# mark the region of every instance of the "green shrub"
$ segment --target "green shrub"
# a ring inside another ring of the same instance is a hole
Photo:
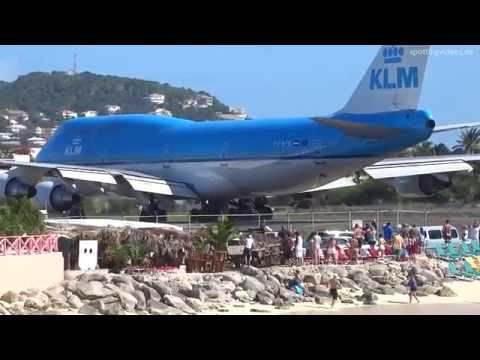
[[[43,216],[30,199],[24,198],[8,198],[0,207],[0,234],[10,236],[29,234],[29,235],[40,234],[44,232],[45,228]]]

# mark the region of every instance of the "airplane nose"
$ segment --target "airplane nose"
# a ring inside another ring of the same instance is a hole
[[[430,119],[428,120],[427,120],[425,125],[426,127],[427,128],[433,130],[435,128],[436,124],[434,120]]]

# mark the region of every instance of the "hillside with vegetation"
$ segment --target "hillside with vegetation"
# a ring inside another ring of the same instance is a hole
[[[121,106],[121,113],[148,113],[155,110],[155,105],[148,100],[148,96],[153,93],[165,94],[165,103],[161,106],[176,116],[188,118],[195,120],[216,119],[216,113],[226,111],[228,107],[213,96],[213,105],[206,108],[199,108],[195,107],[183,108],[182,104],[189,99],[195,98],[199,95],[210,95],[201,91],[197,92],[191,89],[172,86],[166,83],[106,75],[100,75],[89,72],[85,72],[73,75],[63,72],[35,72],[19,77],[14,82],[0,82],[0,109],[16,109],[24,111],[30,114],[30,120],[34,122],[41,115],[54,121],[61,120],[61,112],[66,109],[80,113],[84,111],[95,111],[99,114],[106,114],[106,105],[114,104]]]

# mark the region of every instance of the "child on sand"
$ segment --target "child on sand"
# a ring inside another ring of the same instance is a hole
[[[409,289],[409,295],[410,303],[412,302],[412,298],[415,298],[418,304],[419,302],[419,300],[416,294],[417,288],[417,284],[414,273],[411,273],[409,277],[408,283],[407,285]]]
[[[329,284],[329,289],[330,295],[332,298],[331,307],[333,308],[335,303],[338,298],[338,290],[337,292],[338,282],[337,276],[336,274],[330,279]]]

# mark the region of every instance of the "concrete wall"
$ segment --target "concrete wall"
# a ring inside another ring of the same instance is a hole
[[[64,266],[62,253],[58,252],[33,255],[9,256],[0,256],[0,295],[8,291],[13,291],[17,292],[31,288],[35,288],[44,290],[63,281],[64,277]]]

